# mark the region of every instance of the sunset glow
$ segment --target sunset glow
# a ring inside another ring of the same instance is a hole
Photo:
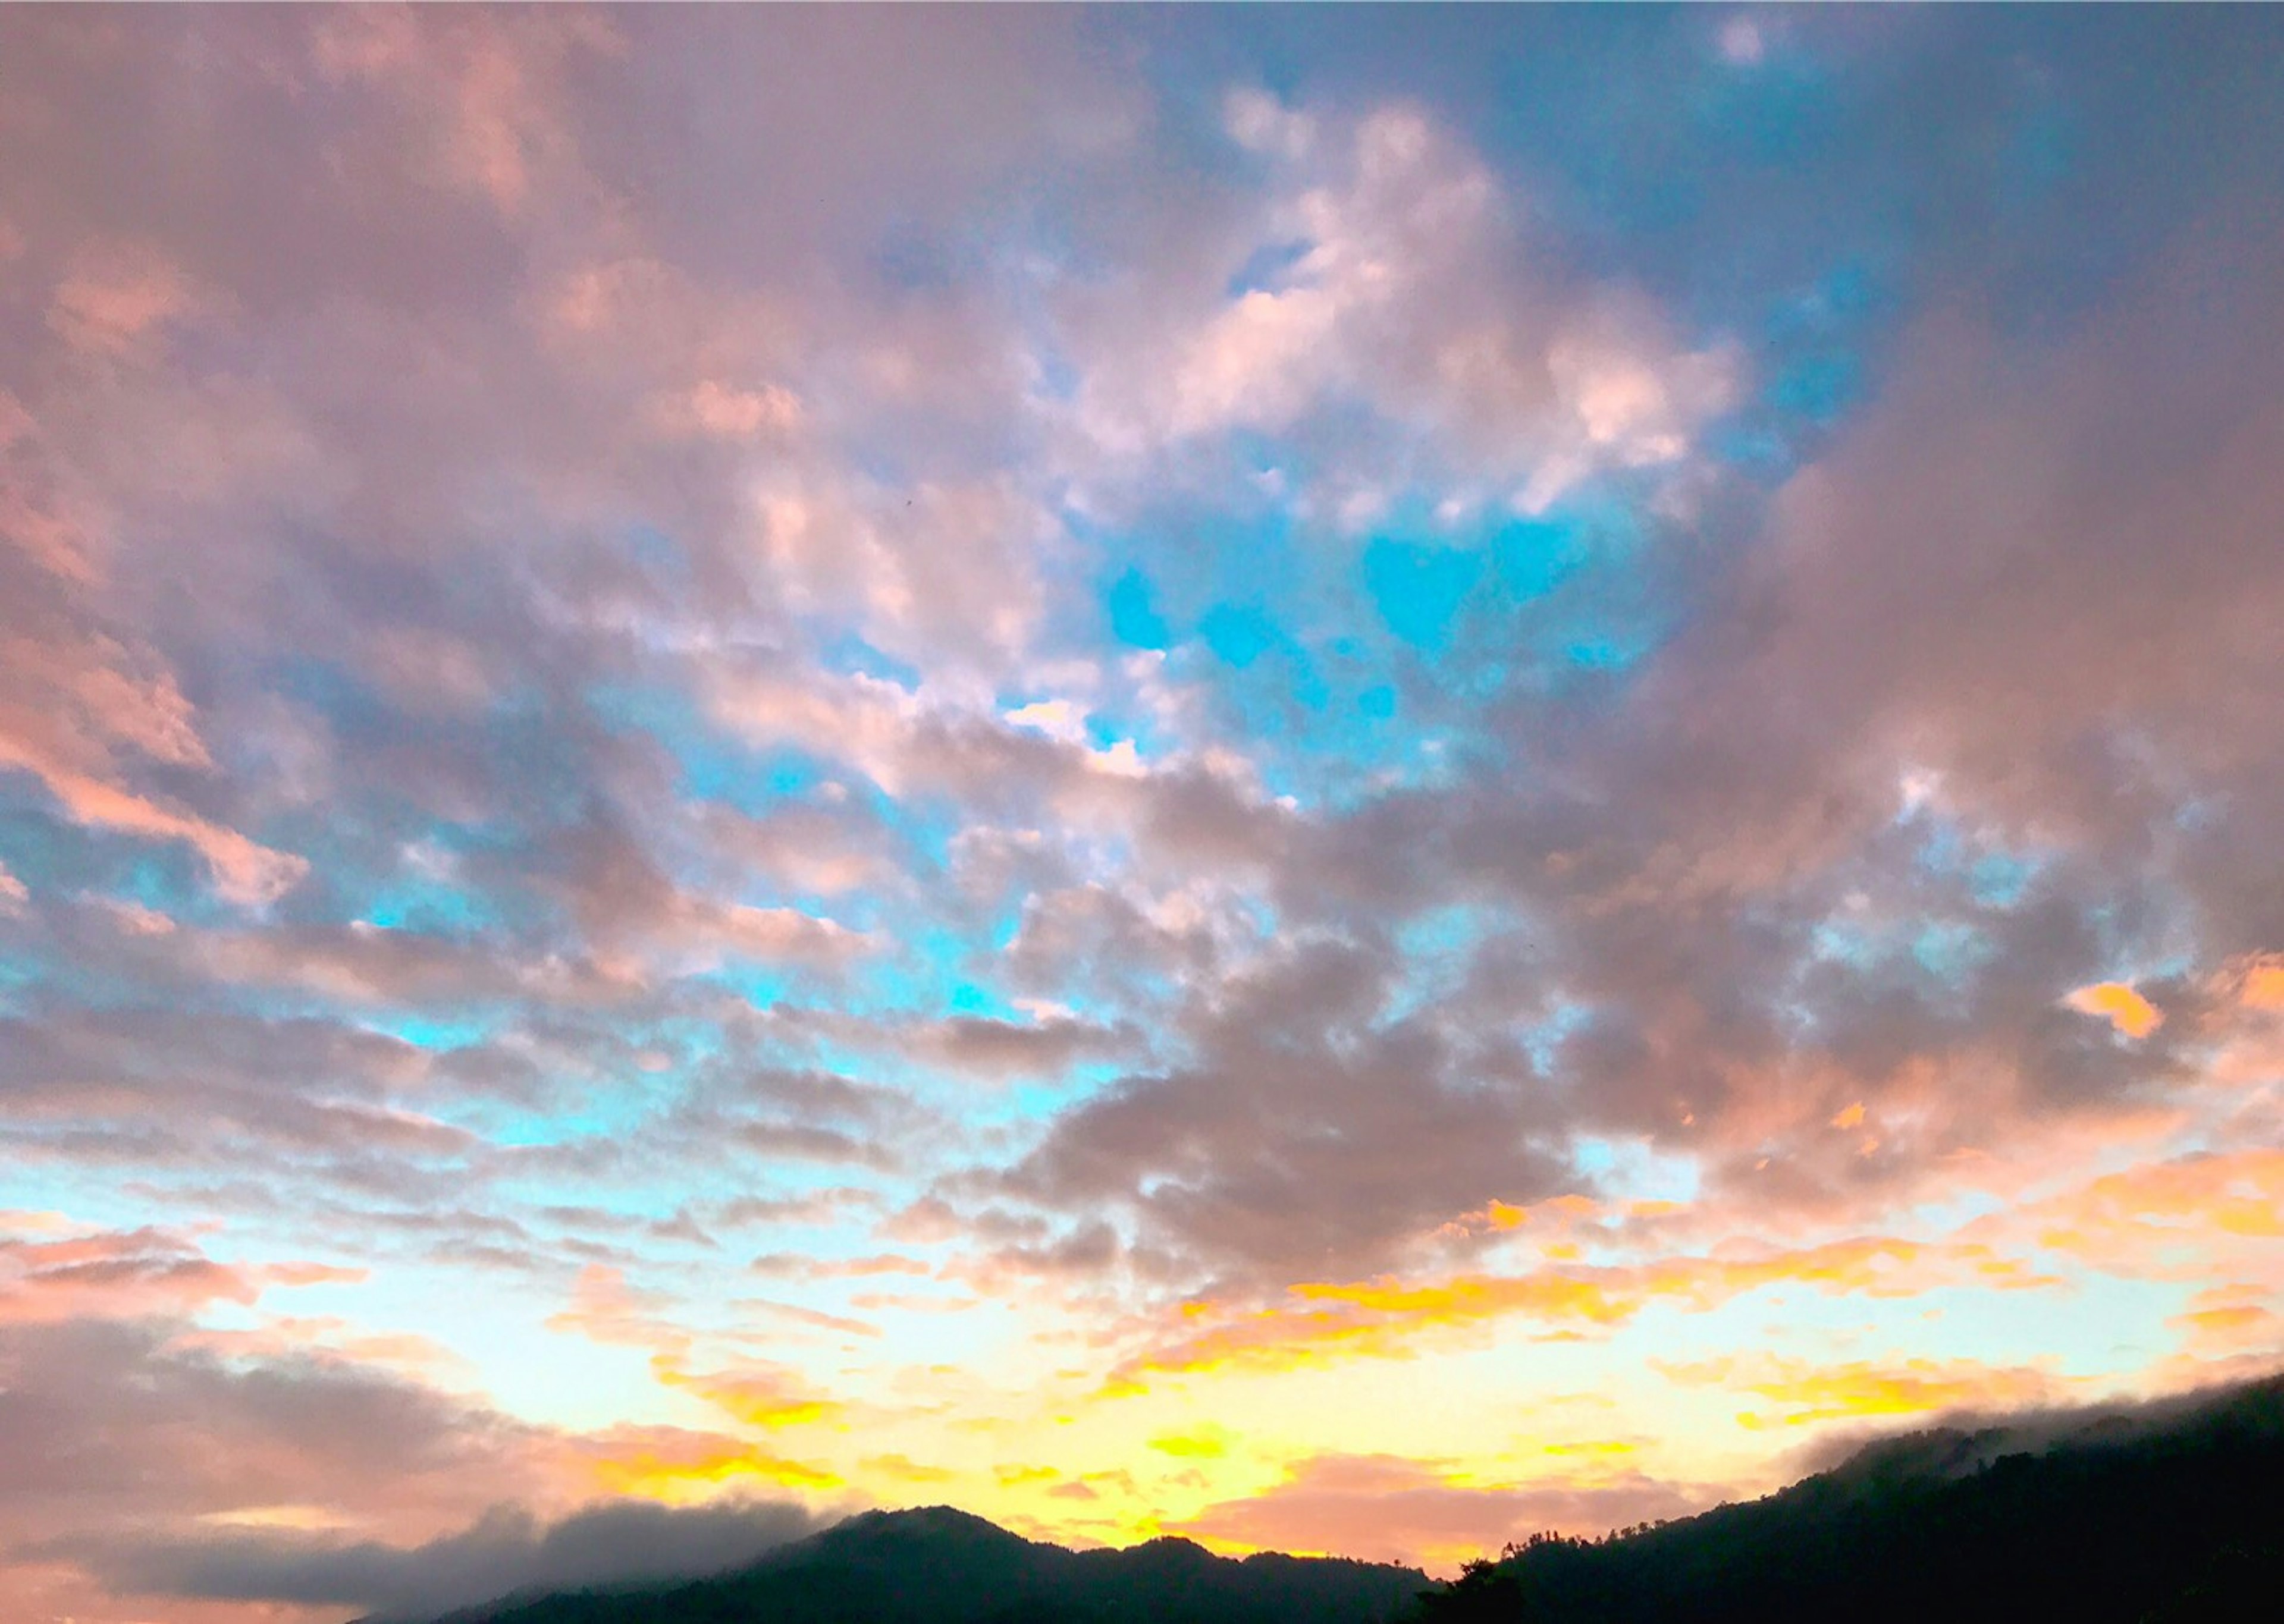
[[[49,1624],[310,1624],[526,1582],[562,1519],[628,1500],[663,1531],[729,1507],[781,1538],[867,1507],[950,1503],[1037,1537],[1457,1563],[1542,1527],[1591,1534],[1769,1491],[1854,1438],[1936,1417],[2178,1393],[2284,1367],[2284,66],[2276,9],[21,8],[0,13],[0,1616]]]

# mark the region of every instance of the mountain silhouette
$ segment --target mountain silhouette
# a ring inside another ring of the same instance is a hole
[[[747,1568],[700,1580],[503,1600],[444,1615],[443,1624],[1388,1624],[1404,1616],[1429,1581],[1419,1570],[1339,1559],[1257,1555],[1240,1559],[1216,1557],[1189,1540],[1165,1537],[1128,1549],[1077,1551],[1028,1540],[954,1507],[866,1512],[768,1554]]]
[[[1411,1568],[1332,1558],[1222,1558],[1177,1537],[1122,1550],[1073,1550],[1029,1540],[950,1506],[865,1513],[770,1553],[745,1569],[696,1581],[505,1599],[445,1616],[450,1624],[1733,1624],[1845,1620],[1850,1624],[1978,1624],[2064,1618],[2075,1624],[2209,1624],[2275,1616],[2284,1591],[2284,1378],[2123,1413],[2032,1416],[1994,1425],[1934,1429],[1870,1443],[1838,1465],[1764,1498],[1590,1541],[1540,1534],[1439,1586]]]

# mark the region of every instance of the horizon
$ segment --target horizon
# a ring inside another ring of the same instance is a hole
[[[1542,1528],[1589,1535],[1773,1491],[1858,1441],[1939,1421],[2159,1402],[2284,1370],[2284,13],[2273,8],[43,8],[0,11],[0,1612],[43,1624],[332,1624],[590,1550],[593,1573],[683,1571],[882,1506],[945,1503],[1044,1542],[1342,1555],[1443,1573]]]

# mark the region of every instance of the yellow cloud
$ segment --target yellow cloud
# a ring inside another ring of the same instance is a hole
[[[1189,1434],[1162,1434],[1148,1441],[1151,1449],[1178,1458],[1199,1459],[1219,1459],[1228,1453],[1231,1435],[1219,1427],[1208,1426]]]
[[[670,1502],[704,1496],[704,1491],[734,1481],[751,1480],[795,1489],[830,1489],[843,1487],[843,1480],[827,1470],[745,1448],[739,1448],[677,1459],[645,1451],[624,1456],[606,1456],[592,1463],[595,1474],[605,1487],[616,1493]]]

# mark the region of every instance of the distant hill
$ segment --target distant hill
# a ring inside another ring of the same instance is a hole
[[[1871,1445],[1841,1465],[1771,1496],[1597,1542],[1542,1538],[1503,1561],[1479,1565],[1420,1610],[1424,1620],[1525,1620],[1534,1624],[1722,1624],[1734,1620],[1847,1620],[1851,1624],[1978,1624],[1981,1620],[2069,1620],[2074,1624],[2184,1624],[2284,1617],[2284,1380],[2274,1380],[2174,1406],[2100,1417],[2057,1417],[2004,1426],[1918,1433]]]
[[[1125,1550],[1076,1551],[1023,1539],[980,1518],[946,1507],[859,1515],[729,1574],[667,1585],[512,1598],[447,1615],[451,1624],[1386,1624],[1404,1615],[1429,1581],[1418,1570],[1351,1561],[1260,1555],[1240,1560],[1216,1557],[1189,1541],[1165,1538]]]

